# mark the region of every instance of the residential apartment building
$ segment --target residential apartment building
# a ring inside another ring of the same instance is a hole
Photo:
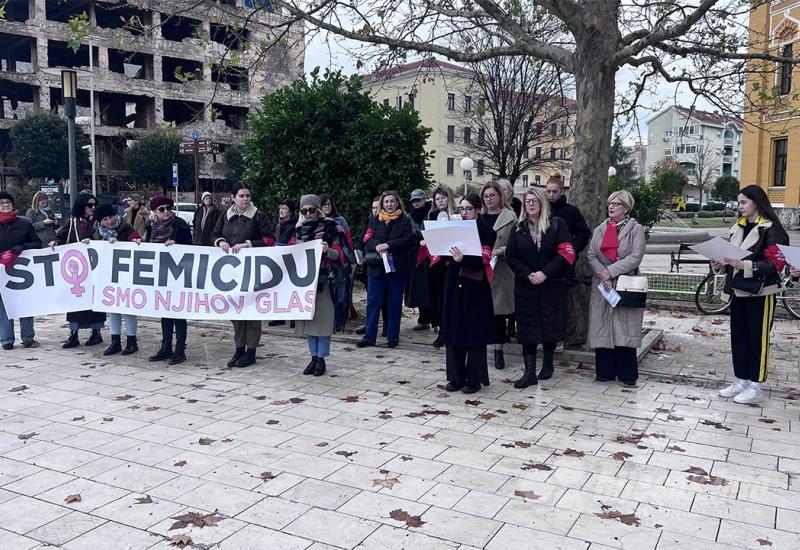
[[[10,0],[4,3],[5,19],[0,22],[0,159],[4,176],[17,173],[9,154],[8,129],[13,121],[31,112],[46,110],[61,112],[62,105],[60,76],[42,72],[47,67],[67,67],[87,70],[94,65],[94,114],[90,109],[89,77],[78,77],[77,121],[87,135],[92,115],[96,126],[96,167],[99,180],[125,178],[124,153],[131,142],[164,125],[173,125],[186,137],[196,130],[202,138],[227,144],[242,140],[247,130],[248,110],[258,105],[263,95],[302,76],[305,47],[302,24],[293,25],[285,37],[277,41],[276,31],[268,28],[290,20],[275,12],[267,0],[221,0],[202,2],[151,0],[140,2],[86,0]],[[75,36],[69,20],[85,12],[90,36],[83,38],[77,51],[69,43]],[[201,176],[207,183],[224,178],[226,166],[207,157],[201,168]]]
[[[422,125],[432,129],[427,146],[436,153],[429,166],[435,183],[462,189],[465,181],[459,162],[467,155],[475,162],[471,175],[471,183],[482,184],[494,178],[489,161],[474,150],[474,145],[486,139],[484,128],[478,129],[470,126],[469,119],[464,113],[483,109],[486,101],[476,88],[470,71],[458,65],[430,58],[403,65],[385,73],[368,75],[364,79],[364,88],[373,95],[376,102],[397,108],[408,104],[419,113]],[[522,154],[542,161],[523,174],[515,183],[515,191],[520,192],[530,185],[543,185],[554,172],[561,173],[569,185],[572,149],[575,107],[574,101],[567,100],[569,112],[561,121],[536,124],[535,131],[542,136],[531,149]]]
[[[800,226],[800,100],[797,95],[800,90],[800,70],[791,64],[781,64],[770,62],[753,62],[751,74],[746,85],[748,103],[756,108],[745,115],[746,127],[743,144],[742,184],[758,184],[766,190],[771,202],[779,211],[786,224],[792,227]],[[760,5],[750,13],[750,37],[751,51],[766,52],[782,57],[799,58],[800,51],[800,0],[774,0]]]
[[[722,175],[730,175],[740,179],[743,123],[740,119],[728,117],[717,112],[710,112],[678,106],[669,106],[647,119],[648,135],[648,142],[646,154],[646,171],[645,178],[649,179],[651,170],[666,159],[671,159],[679,163],[689,177],[689,185],[685,189],[683,198],[689,201],[699,200],[700,191],[697,186],[698,178],[708,174],[712,182]],[[707,188],[703,195],[706,202]]]

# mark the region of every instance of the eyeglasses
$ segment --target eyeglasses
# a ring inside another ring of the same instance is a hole
[[[157,211],[162,212],[172,211],[173,206],[168,205],[166,206],[161,206],[157,208]]]
[[[415,198],[417,199],[411,199],[411,203],[414,204],[414,203],[423,202],[424,199],[420,198]]]
[[[319,210],[315,207],[308,207],[310,208],[306,208],[299,210],[302,215],[314,214]]]
[[[609,208],[617,208],[622,207],[625,205],[623,203],[619,202],[609,202],[608,205]]]
[[[458,210],[458,212],[463,214],[466,213],[470,213],[476,209],[473,207],[459,207]]]
[[[86,207],[91,208],[95,208],[97,205],[97,203],[95,202],[90,202],[92,203],[87,203]]]
[[[0,200],[0,206],[13,206],[13,202],[9,200]]]
[[[525,202],[525,204],[530,205],[536,204],[540,204],[540,201],[537,199],[526,199]]]

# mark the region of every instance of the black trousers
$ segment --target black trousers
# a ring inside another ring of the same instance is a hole
[[[495,344],[503,344],[508,343],[509,339],[508,335],[509,319],[512,315],[494,315],[494,330]]]
[[[637,359],[636,348],[619,346],[612,348],[595,348],[596,364],[596,376],[608,379],[618,379],[621,381],[636,381],[638,378],[638,363]]]
[[[548,363],[552,364],[554,356],[556,345],[555,343],[542,343],[543,355],[543,365]],[[523,350],[523,355],[532,355],[535,361],[537,354],[537,345],[533,345],[523,344],[522,348]]]
[[[447,380],[459,386],[472,386],[489,385],[488,375],[487,348],[486,346],[471,348],[465,348],[450,346],[446,346],[446,366]]]
[[[771,329],[774,321],[775,295],[741,298],[733,296],[731,300],[730,316],[731,330],[731,350],[735,376],[740,379],[756,382],[764,382],[767,377],[767,371]]]
[[[167,342],[172,343],[173,330],[174,331],[176,340],[176,345],[181,346],[181,345],[185,346],[187,331],[187,321],[183,319],[161,318],[162,339]]]

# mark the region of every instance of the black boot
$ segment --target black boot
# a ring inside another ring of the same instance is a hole
[[[525,371],[522,377],[514,383],[514,387],[518,389],[524,389],[531,385],[537,385],[538,381],[536,371],[536,355],[526,354],[523,357]]]
[[[313,373],[315,377],[321,376],[325,374],[326,370],[326,363],[324,357],[319,357],[318,359]]]
[[[153,355],[147,359],[152,362],[168,360],[172,358],[173,353],[171,341],[163,340],[162,339],[161,346],[157,352]]]
[[[245,352],[245,347],[237,347],[234,354],[231,358],[227,363],[226,366],[230,368],[231,367],[235,367],[237,362],[244,356]]]
[[[121,339],[120,335],[111,335],[111,345],[103,351],[103,355],[106,356],[113,355],[121,352],[122,350],[121,343]]]
[[[538,380],[548,380],[552,377],[554,370],[554,359],[555,345],[543,344],[543,357],[542,368],[538,376]]]
[[[62,343],[62,348],[67,349],[76,347],[80,345],[78,337],[78,330],[73,330],[70,334],[69,338]]]
[[[501,370],[505,368],[504,351],[500,350],[494,350],[494,360],[495,368]]]
[[[253,348],[247,348],[243,356],[239,359],[235,365],[235,367],[242,368],[252,365],[256,362],[255,356],[257,351]]]
[[[182,363],[186,360],[185,351],[186,346],[185,341],[181,342],[179,340],[176,344],[174,352],[169,360],[168,364],[172,365],[176,365]]]
[[[85,346],[93,346],[102,343],[103,341],[100,331],[94,328],[91,333],[90,338],[85,342]]]
[[[318,359],[315,355],[306,367],[303,372],[303,375],[310,375],[314,374],[315,369]]]
[[[123,350],[121,354],[124,355],[129,355],[134,353],[138,351],[138,344],[136,336],[127,336],[126,342],[126,346]]]

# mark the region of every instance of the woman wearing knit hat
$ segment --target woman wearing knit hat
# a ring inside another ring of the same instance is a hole
[[[200,246],[213,246],[212,234],[221,212],[218,206],[213,202],[213,195],[209,192],[204,192],[201,197],[201,201],[194,213],[193,224],[193,244]]]
[[[289,244],[300,243],[320,239],[323,246],[323,257],[320,268],[316,297],[314,318],[309,321],[296,321],[295,334],[306,336],[311,360],[303,372],[304,375],[322,376],[326,370],[325,358],[330,354],[330,342],[335,326],[335,309],[333,297],[335,292],[335,280],[343,275],[342,247],[336,221],[323,216],[319,196],[309,194],[302,197],[300,203],[300,213],[302,217]]]
[[[177,244],[192,245],[192,236],[188,223],[173,213],[174,201],[169,197],[162,195],[156,195],[150,199],[150,209],[155,216],[147,230],[147,242],[156,243],[162,243],[166,246]],[[186,319],[161,318],[162,337],[161,346],[155,354],[149,357],[149,361],[167,361],[172,365],[181,363],[186,360],[185,354],[187,330],[187,323]],[[172,343],[173,330],[175,334],[175,345],[174,350]]]
[[[213,244],[227,253],[231,252],[235,254],[244,248],[258,247],[274,245],[273,233],[266,216],[252,204],[250,188],[238,182],[231,187],[232,206],[219,218],[213,233]],[[227,367],[246,367],[255,363],[256,349],[260,341],[262,329],[261,320],[232,320],[234,329],[235,353],[227,363]]]
[[[118,241],[134,242],[138,245],[141,241],[141,237],[134,227],[123,220],[121,216],[116,215],[113,205],[100,205],[95,208],[94,217],[98,221],[93,240],[103,240],[112,244]],[[102,354],[106,356],[122,352],[123,356],[138,352],[137,333],[137,316],[128,314],[108,313],[109,329],[112,341],[110,346]],[[124,350],[121,345],[121,326],[124,317],[127,338]]]

